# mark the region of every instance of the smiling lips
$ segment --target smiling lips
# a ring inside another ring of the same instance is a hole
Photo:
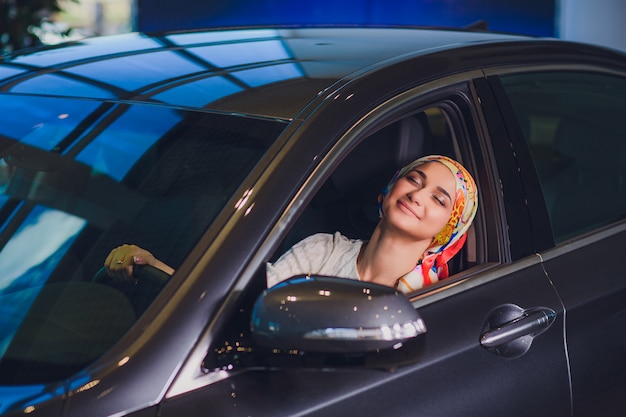
[[[420,216],[418,216],[418,215],[406,201],[402,200],[398,200],[397,205],[402,209],[409,212],[419,220],[421,220]]]

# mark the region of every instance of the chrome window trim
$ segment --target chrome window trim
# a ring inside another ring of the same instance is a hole
[[[581,248],[588,247],[596,243],[618,234],[626,232],[626,220],[621,220],[577,236],[562,242],[540,254],[544,262],[557,258],[567,253],[575,251]]]

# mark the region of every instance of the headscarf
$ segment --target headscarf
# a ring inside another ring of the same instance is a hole
[[[379,213],[382,217],[382,201],[394,185],[397,179],[405,176],[417,166],[430,162],[438,162],[447,167],[454,175],[456,184],[454,201],[450,217],[446,225],[434,238],[423,256],[414,269],[399,279],[396,285],[399,290],[406,293],[411,292],[447,277],[448,273],[447,263],[462,247],[466,239],[466,233],[476,215],[478,203],[478,191],[474,180],[467,170],[459,163],[445,156],[437,155],[430,155],[418,159],[408,164],[397,172],[379,196]]]

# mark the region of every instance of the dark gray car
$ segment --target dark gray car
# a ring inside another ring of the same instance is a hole
[[[0,64],[0,414],[10,416],[346,416],[622,416],[626,411],[626,263],[622,255],[626,233],[626,55],[589,45],[489,33],[393,28],[251,28],[178,33],[134,34],[95,38],[3,58]],[[296,277],[267,291],[264,268],[294,243],[315,232],[340,232],[354,239],[367,239],[377,221],[377,195],[399,166],[425,154],[443,154],[459,160],[475,175],[481,198],[478,213],[464,250],[450,263],[451,277],[407,296],[386,287],[331,277]],[[148,267],[136,270],[137,283],[112,283],[101,269],[109,250],[127,242],[145,247],[177,270],[171,277]]]

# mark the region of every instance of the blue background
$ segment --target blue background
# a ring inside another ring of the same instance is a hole
[[[286,25],[383,25],[464,27],[479,21],[487,22],[488,30],[550,37],[555,36],[555,0],[342,0],[319,0],[302,2],[291,0],[138,0],[137,30],[148,31],[175,30],[227,26]]]

